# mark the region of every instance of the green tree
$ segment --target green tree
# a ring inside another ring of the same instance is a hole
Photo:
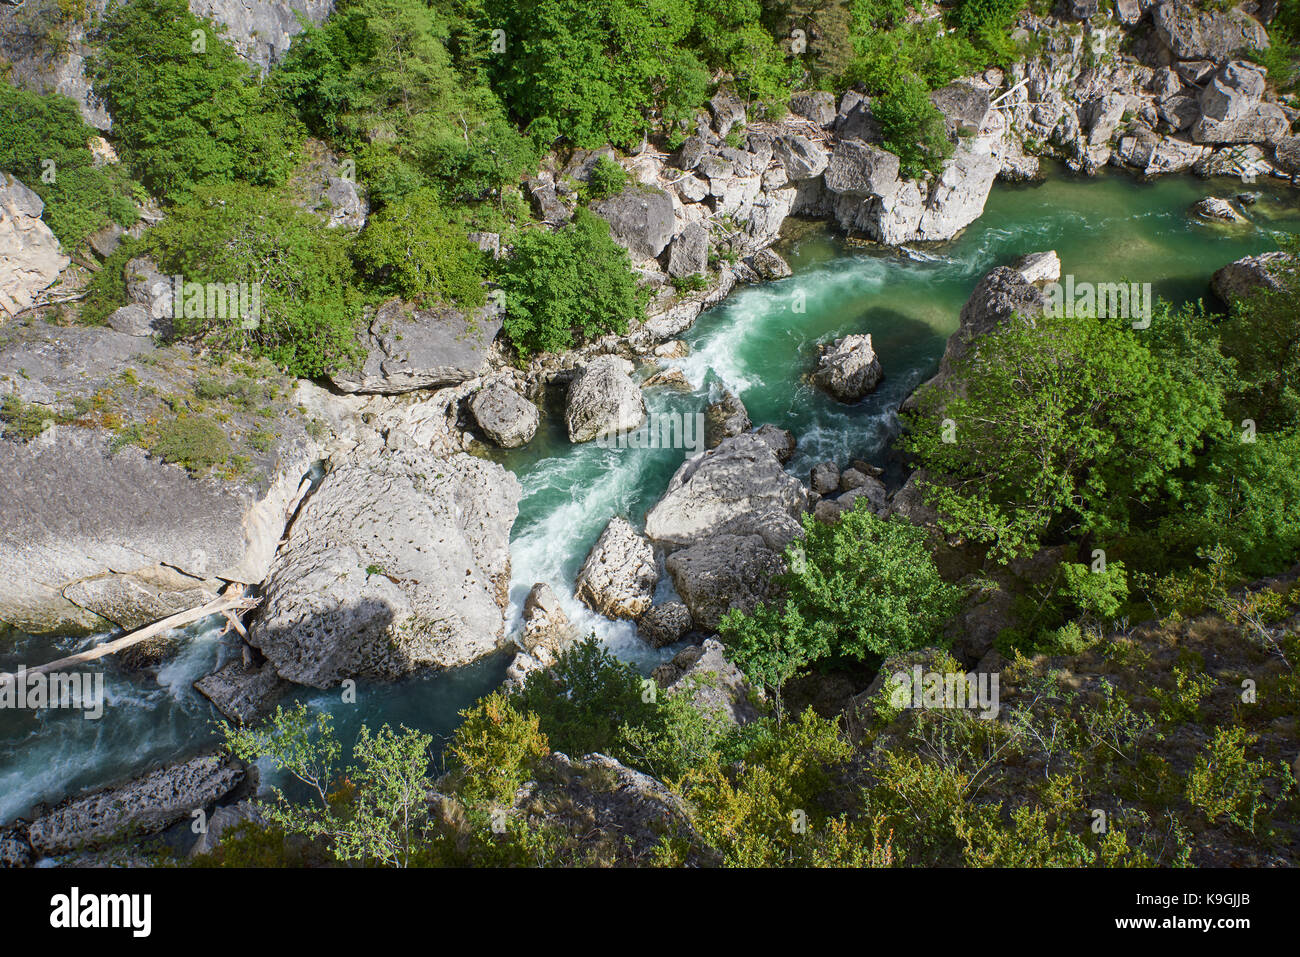
[[[955,609],[961,592],[941,579],[929,553],[926,532],[901,519],[882,519],[871,513],[866,500],[861,500],[833,526],[805,516],[805,538],[786,549],[787,571],[774,578],[778,599],[760,604],[751,615],[733,608],[723,619],[719,633],[748,677],[778,692],[782,684],[810,662],[832,655],[873,661],[932,642]]]
[[[72,100],[59,94],[38,95],[4,83],[0,88],[0,167],[38,194],[46,205],[42,217],[66,249],[74,252],[88,235],[114,222],[123,227],[133,226],[138,217],[135,196],[141,191],[119,164],[96,168],[87,142],[98,133],[86,124]]]
[[[347,236],[341,231],[328,229],[318,216],[302,210],[278,194],[238,183],[225,186],[197,188],[193,201],[176,208],[148,234],[143,245],[168,275],[180,274],[187,283],[246,284],[251,301],[255,290],[260,306],[256,315],[244,316],[229,306],[215,315],[205,304],[190,306],[189,296],[173,306],[175,335],[201,344],[219,355],[236,354],[266,357],[290,375],[316,377],[343,366],[355,357],[362,301],[354,286]]]
[[[103,98],[114,120],[114,134],[124,159],[150,190],[173,201],[184,201],[198,185],[239,180],[263,186],[281,183],[296,160],[302,133],[300,125],[253,79],[250,66],[238,57],[214,24],[191,14],[184,0],[133,0],[112,6],[91,36],[97,50],[86,66],[96,94]]]
[[[942,385],[922,387],[904,444],[931,473],[924,491],[946,531],[991,545],[996,559],[1031,553],[1048,535],[1061,539],[1124,532],[1176,482],[1175,471],[1192,463],[1207,436],[1222,428],[1224,399],[1215,367],[1199,377],[1155,330],[1148,346],[1143,332],[1117,320],[1041,315],[1031,322],[1014,318],[975,340]],[[1180,315],[1165,309],[1152,318],[1153,327],[1178,321]]]
[[[427,796],[434,783],[430,771],[432,737],[403,727],[397,732],[386,725],[374,734],[363,725],[352,752],[353,763],[346,769],[338,767],[343,749],[333,729],[332,717],[323,711],[312,717],[305,703],[286,711],[282,706],[265,724],[254,728],[223,727],[225,746],[233,755],[247,761],[269,758],[276,770],[287,774],[310,794],[307,802],[291,802],[279,788],[271,787],[275,800],[260,807],[271,827],[326,843],[337,860],[370,862],[393,867],[408,867],[433,832]]]
[[[359,267],[371,277],[373,287],[385,295],[397,295],[409,301],[431,299],[470,308],[484,304],[484,255],[468,239],[465,232],[450,222],[432,189],[419,189],[387,206],[372,216],[354,246],[353,253]]]
[[[649,294],[638,286],[626,251],[611,240],[608,223],[583,208],[578,210],[572,222],[560,230],[530,230],[521,234],[510,257],[502,265],[498,281],[505,294],[505,330],[518,354],[525,357],[538,352],[567,350],[577,342],[611,332],[625,333],[629,323],[640,318]]]

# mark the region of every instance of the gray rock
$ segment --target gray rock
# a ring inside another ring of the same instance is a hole
[[[866,499],[872,512],[877,513],[884,511],[887,505],[887,492],[884,483],[878,478],[863,475],[861,482],[843,493],[835,501],[844,511],[854,508],[857,501],[862,498]]]
[[[675,229],[673,200],[669,194],[655,187],[640,184],[630,187],[618,195],[591,203],[590,210],[610,223],[610,236],[636,259],[643,260],[655,259],[661,254],[673,237]]]
[[[763,424],[753,434],[768,446],[781,464],[785,464],[793,457],[797,444],[796,440],[792,432],[770,424]]]
[[[0,837],[0,869],[7,868],[21,868],[30,866],[32,862],[32,849],[24,837],[12,836]]]
[[[716,448],[724,439],[740,435],[750,430],[752,423],[744,406],[740,399],[729,391],[724,391],[723,396],[717,401],[708,406],[705,413],[705,447],[709,449]]]
[[[116,310],[108,317],[107,322],[110,327],[116,331],[134,337],[147,337],[153,335],[155,331],[155,321],[144,307],[133,303],[121,307]]]
[[[966,81],[958,80],[932,92],[929,99],[944,116],[946,125],[951,134],[963,133],[976,134],[982,129],[991,108],[991,99],[987,89],[975,86]]]
[[[1153,9],[1152,15],[1157,35],[1179,60],[1206,60],[1220,62],[1243,50],[1268,48],[1269,43],[1266,31],[1260,23],[1237,7],[1227,10],[1200,9],[1189,0],[1165,0]]]
[[[1261,101],[1267,85],[1264,73],[1260,68],[1244,61],[1230,61],[1217,71],[1201,93],[1200,104],[1203,115],[1193,124],[1191,135],[1193,140],[1201,143],[1276,142],[1290,135],[1290,122],[1282,108],[1276,104]]]
[[[263,587],[264,600],[249,637],[285,680],[327,688],[350,676],[393,679],[430,666],[451,667],[466,664],[495,650],[503,641],[509,577],[509,537],[521,492],[517,479],[500,466],[462,453],[443,459],[420,448],[405,448],[376,455],[359,453],[338,463],[302,507]]]
[[[460,383],[487,372],[492,343],[501,327],[501,317],[491,304],[472,315],[444,306],[429,310],[414,309],[397,299],[380,306],[370,325],[367,340],[367,354],[360,369],[332,373],[330,379],[339,389],[351,393],[397,394],[420,389],[432,389]]]
[[[242,58],[255,65],[264,73],[286,53],[293,37],[303,30],[302,19],[314,26],[320,26],[334,9],[334,0],[205,0],[189,0],[190,10],[197,16],[213,20],[224,28],[224,35]]]
[[[710,109],[713,115],[713,128],[720,137],[725,137],[735,125],[744,126],[746,119],[746,112],[744,104],[733,92],[721,88],[709,101]]]
[[[1150,176],[1183,171],[1193,167],[1204,155],[1207,148],[1176,137],[1164,137],[1153,152],[1144,171],[1145,175]]]
[[[27,832],[33,850],[45,855],[66,852],[121,837],[159,832],[180,821],[190,818],[193,811],[206,808],[232,792],[245,778],[245,768],[238,762],[215,755],[205,755],[167,766],[117,787],[104,789],[69,801],[35,821]]]
[[[1300,172],[1300,136],[1291,136],[1280,139],[1275,146],[1274,159],[1277,166],[1287,173],[1293,176]]]
[[[757,535],[719,534],[668,555],[666,568],[678,593],[689,610],[696,627],[715,632],[724,614],[734,607],[750,613],[768,593],[770,578],[781,570],[782,563],[778,555]]]
[[[770,548],[780,551],[801,532],[799,518],[808,506],[808,491],[799,480],[785,472],[770,444],[757,434],[746,434],[724,440],[717,448],[687,460],[675,473],[660,501],[646,515],[646,533],[652,540],[670,547],[684,546],[720,535],[747,536],[760,535]]]
[[[534,404],[503,383],[499,382],[488,385],[475,393],[469,401],[469,409],[479,429],[494,443],[503,448],[515,448],[526,444],[533,438],[540,420],[538,409]]]
[[[1061,263],[1056,251],[1048,251],[1028,254],[1019,258],[1011,267],[1017,271],[1030,283],[1054,282],[1060,279],[1061,273]]]
[[[828,128],[833,125],[837,117],[837,107],[834,95],[827,91],[796,92],[791,98],[789,106],[791,113],[804,118],[823,128]]]
[[[560,226],[568,222],[572,217],[573,213],[569,206],[560,200],[554,181],[539,178],[527,181],[527,187],[533,209],[542,221],[553,226]]]
[[[566,400],[565,418],[570,442],[578,443],[637,429],[646,419],[645,403],[640,390],[630,377],[631,363],[615,356],[604,355],[591,360],[571,383]]]
[[[1244,223],[1248,221],[1228,201],[1215,197],[1206,197],[1194,204],[1191,211],[1193,215],[1199,218],[1224,223]]]
[[[672,644],[682,639],[694,626],[688,607],[680,601],[674,601],[652,607],[637,619],[638,634],[653,647],[659,648]]]
[[[840,471],[834,463],[828,461],[813,466],[810,475],[810,486],[813,491],[821,495],[829,495],[838,491],[840,482]]]
[[[1123,26],[1134,26],[1140,21],[1145,11],[1145,7],[1141,0],[1116,0],[1114,9],[1116,18]]]
[[[875,118],[869,99],[852,91],[847,91],[842,99],[835,128],[841,140],[855,139],[868,143],[878,142],[882,135],[879,121]]]
[[[812,376],[812,382],[842,402],[855,402],[875,389],[883,377],[880,362],[873,350],[871,335],[847,335],[830,345],[820,345],[820,355],[817,369]]]
[[[595,611],[610,618],[636,618],[650,609],[658,574],[653,548],[648,540],[641,535],[623,518],[615,517],[608,524],[588,555],[576,579],[575,590],[578,598]]]
[[[669,258],[667,270],[670,277],[683,277],[706,273],[708,268],[709,235],[707,230],[700,222],[690,222],[672,241],[669,250]]]
[[[249,801],[242,801],[237,804],[218,807],[207,821],[205,829],[189,852],[191,857],[213,853],[220,845],[224,834],[245,823],[264,824],[263,816],[254,803]]]
[[[792,276],[792,270],[788,263],[774,250],[767,248],[756,252],[746,259],[747,263],[762,280],[769,281]]]
[[[760,713],[754,702],[761,697],[749,684],[742,672],[726,658],[723,646],[715,639],[707,639],[702,645],[685,648],[669,662],[656,668],[653,674],[654,679],[669,695],[690,694],[696,707],[717,714],[739,726],[758,718]]]
[[[785,171],[790,181],[800,181],[812,179],[819,176],[826,170],[829,158],[827,151],[820,145],[802,135],[791,134],[776,138],[773,143],[773,152]]]
[[[44,206],[39,196],[15,178],[0,171],[0,312],[11,316],[30,307],[41,292],[51,285],[71,260],[63,253],[58,241],[41,218]]]
[[[224,717],[238,724],[252,724],[270,712],[277,700],[287,692],[290,686],[280,678],[269,663],[254,665],[245,664],[243,660],[235,659],[213,672],[194,682],[193,687],[211,702]]]
[[[1276,291],[1283,287],[1280,274],[1293,266],[1291,258],[1287,253],[1275,251],[1240,259],[1221,268],[1214,273],[1211,280],[1211,288],[1218,297],[1226,303],[1234,303],[1246,298],[1260,288]]]
[[[836,146],[825,171],[825,187],[835,193],[860,198],[891,195],[899,186],[899,160],[897,156],[881,148],[853,140],[841,140]]]
[[[576,641],[577,636],[552,588],[547,583],[535,583],[525,600],[522,615],[524,625],[520,641],[527,655],[543,667],[549,667],[554,664],[559,654]]]

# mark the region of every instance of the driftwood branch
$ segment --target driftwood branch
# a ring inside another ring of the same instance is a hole
[[[236,620],[235,613],[249,610],[257,604],[257,599],[240,595],[229,591],[204,604],[172,615],[141,628],[129,634],[104,642],[86,650],[41,666],[27,669],[26,674],[44,673],[69,667],[110,655],[170,630],[202,619],[215,614],[223,614],[232,622]],[[13,674],[0,673],[0,684],[14,680]]]

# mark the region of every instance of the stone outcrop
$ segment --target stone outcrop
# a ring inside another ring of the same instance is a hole
[[[756,703],[761,697],[735,665],[726,658],[723,646],[715,639],[706,639],[703,644],[684,649],[671,660],[655,669],[652,676],[668,695],[689,694],[695,706],[737,725],[744,725],[760,716]]]
[[[1282,268],[1294,268],[1289,254],[1276,251],[1240,259],[1217,270],[1211,278],[1211,288],[1218,297],[1226,303],[1232,303],[1241,300],[1259,289],[1277,290],[1281,288],[1278,273]]]
[[[460,453],[445,459],[416,447],[350,458],[337,463],[302,508],[265,581],[263,602],[249,640],[265,654],[281,677],[302,684],[327,688],[350,676],[393,679],[424,668],[464,665],[502,646],[509,574],[509,537],[521,492],[518,480],[500,466]]]
[[[591,211],[609,223],[611,237],[628,251],[634,259],[647,260],[656,258],[664,251],[674,234],[674,204],[668,193],[658,188],[645,185],[634,185],[615,196],[593,202],[590,206]]]
[[[214,755],[205,755],[157,770],[118,787],[104,789],[83,797],[73,798],[54,810],[37,818],[28,828],[28,838],[33,849],[40,854],[56,854],[139,833],[156,833],[190,817],[193,811],[208,807],[228,795],[243,782],[246,772],[240,762]]]
[[[1230,61],[1217,71],[1201,93],[1200,101],[1201,115],[1191,128],[1191,136],[1194,142],[1218,144],[1227,143],[1278,142],[1290,135],[1290,120],[1280,105],[1262,100],[1267,84],[1263,69],[1243,61]]]
[[[287,381],[268,377],[265,386],[283,393],[260,409],[210,402],[232,451],[247,455],[247,469],[230,476],[209,469],[196,476],[131,444],[118,448],[101,417],[122,425],[172,416],[162,399],[193,387],[194,354],[101,327],[59,327],[34,322],[14,329],[0,349],[0,394],[10,394],[47,419],[45,430],[31,440],[0,439],[0,474],[5,476],[6,495],[0,501],[0,620],[30,633],[77,633],[135,627],[204,602],[226,581],[258,584],[269,568],[288,513],[302,493],[302,481],[320,455],[319,443],[307,433],[308,418],[297,410],[302,398]],[[276,424],[266,446],[241,445],[239,435],[265,428],[268,420]],[[217,386],[228,384],[215,369],[211,374]],[[123,380],[128,369],[134,386]]]
[[[673,601],[652,607],[637,619],[637,628],[639,636],[652,646],[657,648],[672,644],[682,639],[694,627],[689,609],[683,602]]]
[[[770,578],[782,570],[782,560],[759,535],[718,534],[670,554],[666,560],[666,568],[696,627],[711,631],[717,630],[723,616],[734,607],[749,613],[768,593]]]
[[[674,475],[661,499],[646,516],[646,534],[654,541],[670,548],[684,546],[722,535],[759,537],[769,548],[780,551],[801,532],[799,518],[808,506],[808,491],[798,479],[786,473],[771,446],[757,434],[751,433],[724,440],[717,448],[687,460]]]
[[[31,306],[41,292],[51,285],[71,260],[64,254],[56,238],[41,218],[44,206],[39,196],[15,178],[0,171],[0,320],[6,315],[11,316]]]
[[[533,438],[539,424],[540,416],[536,406],[504,383],[496,381],[475,393],[468,402],[469,410],[480,430],[495,444],[503,448],[515,448],[526,444]]]
[[[638,386],[630,377],[631,362],[612,355],[602,355],[588,362],[570,385],[565,406],[565,419],[570,441],[577,443],[636,429],[645,421],[646,414],[644,399]]]
[[[1260,23],[1237,7],[1226,10],[1205,9],[1187,0],[1165,0],[1152,9],[1152,18],[1156,34],[1178,60],[1219,62],[1235,54],[1252,49],[1267,49],[1269,43],[1266,30]]]
[[[844,402],[855,402],[874,390],[883,377],[881,365],[873,349],[871,335],[848,335],[829,345],[819,347],[820,355],[817,368],[812,377],[812,382],[838,400]]]
[[[334,0],[220,0],[189,0],[189,7],[195,15],[213,20],[223,28],[223,36],[230,41],[239,55],[265,73],[287,53],[293,37],[303,30],[302,19],[314,26],[320,26],[334,9]]]
[[[331,381],[344,392],[393,394],[455,385],[488,371],[492,344],[501,326],[501,314],[491,303],[471,316],[449,307],[426,310],[415,309],[395,299],[378,308],[370,324],[366,341],[366,355],[360,369],[331,373]]]
[[[577,597],[595,611],[610,618],[637,618],[650,608],[658,575],[653,546],[623,518],[615,517],[608,524],[589,553],[576,579],[575,588]]]

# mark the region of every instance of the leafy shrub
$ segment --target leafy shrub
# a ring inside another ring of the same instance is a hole
[[[892,84],[883,94],[872,101],[872,112],[880,124],[884,147],[899,156],[901,175],[912,178],[919,177],[926,170],[939,170],[945,160],[953,154],[955,148],[947,134],[943,117],[931,101],[926,85],[916,77],[906,76]]]
[[[397,295],[409,301],[432,299],[471,308],[484,304],[484,255],[468,239],[464,231],[450,222],[432,189],[423,188],[395,201],[372,216],[354,246],[353,253],[359,267],[372,277],[372,287],[386,295]]]
[[[1262,813],[1266,814],[1295,785],[1292,773],[1284,763],[1273,766],[1261,759],[1249,760],[1245,749],[1259,738],[1240,726],[1216,728],[1214,737],[1197,757],[1188,779],[1187,800],[1202,812],[1210,823],[1225,819],[1251,833],[1255,832],[1257,820]]]
[[[960,591],[942,581],[931,557],[925,531],[901,519],[881,519],[873,514],[863,499],[835,525],[821,523],[809,515],[804,518],[805,538],[792,544],[785,554],[788,570],[774,579],[779,598],[759,605],[751,615],[734,608],[723,619],[719,631],[737,663],[752,680],[776,690],[807,663],[832,655],[873,661],[935,641],[942,626],[954,612]]]
[[[251,321],[228,307],[224,316],[190,315],[190,309],[174,308],[173,326],[178,337],[201,343],[219,355],[236,354],[267,358],[291,376],[316,377],[343,366],[355,356],[362,301],[353,284],[353,271],[347,248],[348,238],[342,231],[328,229],[319,217],[298,208],[277,194],[236,183],[223,187],[198,187],[193,201],[175,209],[147,235],[144,246],[168,275],[181,274],[187,283],[260,283],[260,314]]]
[[[641,677],[630,667],[614,658],[593,636],[561,652],[554,667],[529,674],[522,688],[510,696],[511,705],[520,711],[537,715],[540,728],[555,749],[575,757],[596,751],[608,753],[613,750],[624,725],[639,726],[645,724],[653,713],[653,707],[642,699]]]
[[[628,173],[620,164],[606,156],[600,156],[590,171],[588,182],[588,192],[591,199],[605,199],[621,193],[626,187],[628,182]]]
[[[502,264],[499,282],[505,294],[504,328],[517,353],[524,357],[540,352],[565,350],[584,340],[612,332],[625,333],[629,322],[640,318],[649,294],[639,288],[626,251],[611,240],[607,223],[585,209],[579,209],[572,222],[559,230],[530,230],[523,233],[515,244],[513,255]]]
[[[135,197],[138,187],[119,164],[96,168],[87,142],[98,133],[84,122],[73,100],[59,94],[38,95],[7,84],[0,84],[0,167],[38,194],[46,205],[42,217],[66,250],[75,251],[88,235],[111,223],[130,228],[138,219]]]
[[[91,36],[98,52],[87,64],[88,75],[113,116],[115,137],[126,161],[151,191],[174,201],[184,201],[199,185],[240,180],[259,185],[281,183],[293,165],[303,131],[296,122],[253,78],[250,66],[237,56],[215,25],[191,14],[184,0],[133,0],[112,6]]]
[[[471,801],[484,801],[498,806],[511,804],[516,791],[528,778],[539,760],[551,753],[547,737],[540,729],[539,717],[531,713],[520,711],[507,696],[498,691],[482,699],[474,706],[461,712],[463,720],[448,749],[454,764],[463,774],[462,795]]]

